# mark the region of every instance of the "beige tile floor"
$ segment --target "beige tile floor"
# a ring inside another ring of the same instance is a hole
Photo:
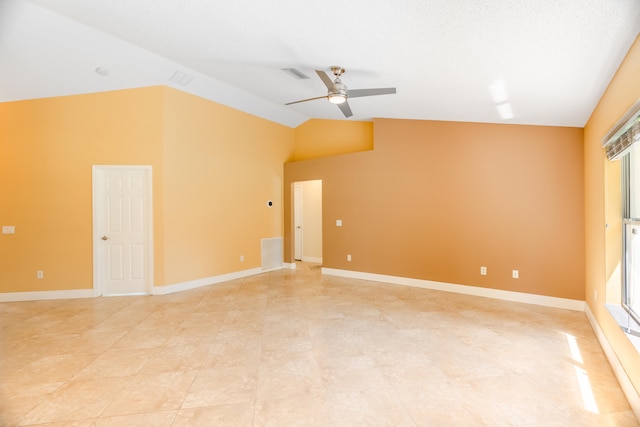
[[[281,270],[173,295],[7,303],[0,304],[0,425],[11,426],[447,426],[639,426],[583,313],[321,275],[318,265],[300,263],[296,271]]]

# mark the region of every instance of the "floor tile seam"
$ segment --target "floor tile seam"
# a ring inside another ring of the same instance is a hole
[[[161,413],[165,413],[174,412],[174,417],[171,423],[173,423],[177,414],[181,409],[163,409],[159,410],[151,411],[134,412],[112,415],[101,415],[95,418],[95,421],[121,417],[126,417],[142,415]],[[76,421],[84,421],[82,420],[73,420]]]
[[[101,417],[104,413],[113,403],[116,399],[119,394],[123,392],[133,379],[134,375],[132,375],[128,377],[128,378],[120,389],[117,393],[113,393],[111,398],[104,406],[98,415],[96,415],[96,419]],[[88,380],[83,380],[86,381],[100,381],[105,379],[100,378],[102,379]],[[105,378],[108,379],[113,379],[117,377],[112,377],[114,378]]]
[[[53,396],[54,393],[59,391],[66,386],[70,386],[70,382],[65,382],[60,388],[56,389],[56,391],[48,394],[46,398],[24,414],[22,417],[23,419],[27,417],[31,413],[43,404],[46,400],[49,405],[52,405],[55,400]],[[39,422],[35,424],[20,424],[20,426],[34,426],[56,422],[63,422],[80,421],[85,419],[69,418],[63,419],[58,419],[54,421],[48,420],[43,423]],[[100,412],[101,413],[105,410],[109,403],[107,403]],[[99,417],[99,415],[88,418],[89,419],[95,419]]]
[[[49,392],[45,394],[47,395],[42,396],[41,400],[37,401],[37,402],[30,405],[29,409],[17,416],[23,419],[30,413],[46,401],[50,403],[52,402],[52,399],[49,397],[61,389],[65,384],[66,383],[62,382],[54,389]]]
[[[175,409],[176,413],[174,417],[174,419],[171,424],[173,425],[177,416],[178,412],[181,410],[188,409],[183,407],[188,396],[199,374],[202,369],[197,369],[195,374],[188,388],[186,388],[186,392],[184,394],[178,407],[178,408]]]
[[[98,354],[86,354],[87,356],[89,355],[94,356],[91,361],[90,361],[83,367],[76,372],[72,377],[67,380],[68,382],[77,380],[77,376],[93,363],[99,358],[107,351],[105,349],[104,351]],[[81,357],[84,355],[82,354],[69,354],[70,356],[77,357]]]
[[[92,427],[99,418],[100,417],[91,417],[89,418],[85,418],[68,420],[58,421],[57,421],[53,423],[82,422],[92,422]],[[45,426],[50,424],[50,422],[44,422],[46,423],[26,424],[18,424],[19,427],[38,427]]]
[[[253,394],[253,398],[250,404],[252,405],[251,418],[251,426],[255,425],[256,421],[257,402],[258,398],[259,387],[261,374],[263,367],[262,359],[264,342],[264,324],[260,334],[260,345],[258,369],[256,377],[255,385],[255,389]],[[268,303],[268,297],[266,302]]]
[[[410,410],[411,405],[407,405],[403,399],[402,400],[401,394],[397,387],[392,384],[392,392],[393,392],[396,399],[402,408],[406,415],[413,423],[415,427],[418,427],[419,425],[415,418],[412,414]]]
[[[156,377],[160,375],[172,374],[170,373],[162,373],[160,374],[141,374],[131,375],[126,383],[119,393],[114,393],[114,397],[104,409],[100,414],[99,418],[108,418],[120,416],[138,415],[142,414],[158,412],[176,411],[180,410],[182,406],[190,388],[193,384],[197,375],[194,375],[192,381],[184,395],[182,400],[178,406],[170,409],[161,409],[154,411],[145,410],[108,415],[105,415],[105,411],[106,411],[112,406],[114,402],[123,391],[128,388],[131,383],[137,378],[142,377]],[[189,371],[193,371],[196,369],[192,369]]]

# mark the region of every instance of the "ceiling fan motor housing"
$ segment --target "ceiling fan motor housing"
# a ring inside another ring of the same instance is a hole
[[[339,78],[336,78],[336,82],[334,84],[336,90],[328,89],[328,100],[332,103],[337,104],[341,104],[347,100],[347,88],[344,84],[340,83]]]

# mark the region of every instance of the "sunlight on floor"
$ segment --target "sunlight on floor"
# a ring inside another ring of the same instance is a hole
[[[583,401],[584,406],[586,410],[597,415],[599,412],[595,398],[587,372],[578,366],[574,366],[575,371]],[[583,359],[576,337],[570,334],[565,333],[571,354],[572,359],[581,365],[584,363]]]

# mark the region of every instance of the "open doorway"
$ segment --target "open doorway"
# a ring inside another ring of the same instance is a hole
[[[293,241],[294,260],[307,262],[322,263],[322,180],[312,180],[310,181],[302,181],[293,183],[293,202],[294,206],[293,213],[294,232]]]

